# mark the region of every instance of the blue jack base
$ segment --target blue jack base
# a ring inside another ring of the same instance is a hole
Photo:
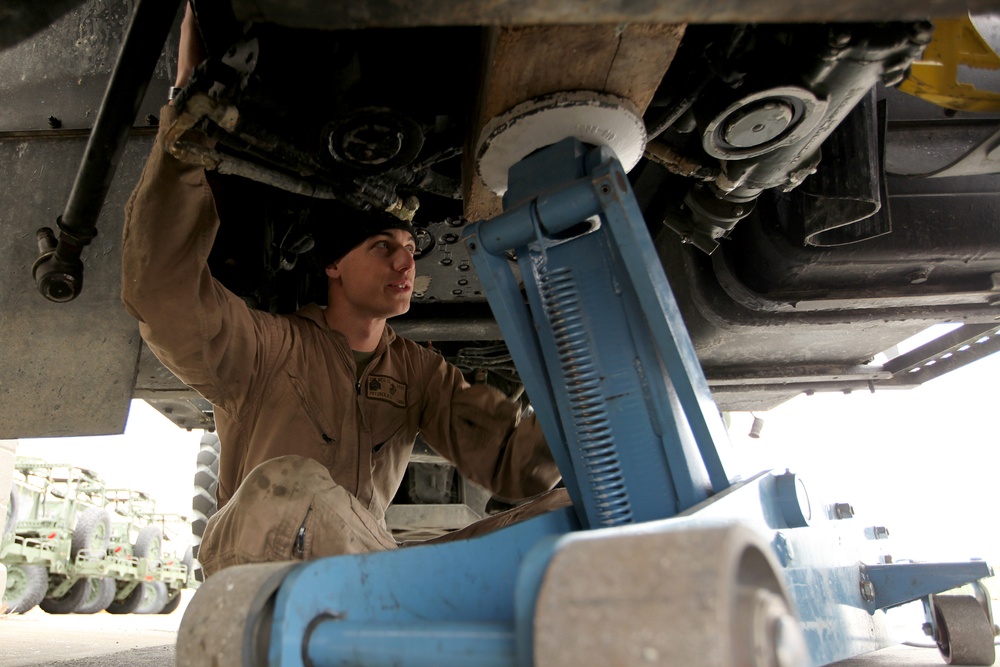
[[[781,475],[759,475],[689,515],[625,527],[581,531],[572,509],[557,511],[476,539],[365,555],[327,558],[311,562],[244,566],[226,569],[207,580],[188,607],[178,637],[178,664],[193,666],[217,664],[362,667],[475,665],[491,667],[576,666],[594,664],[649,665],[780,665],[786,667],[831,664],[899,643],[901,637],[891,628],[881,604],[897,606],[913,599],[946,600],[923,592],[929,586],[941,591],[989,576],[989,566],[982,562],[866,566],[857,556],[870,543],[863,528],[844,521],[814,519],[812,526],[789,529],[769,497]],[[992,639],[983,608],[962,603],[957,615],[949,600],[943,607],[955,646],[952,656],[968,664],[993,664]],[[756,519],[745,510],[752,495],[761,508]]]

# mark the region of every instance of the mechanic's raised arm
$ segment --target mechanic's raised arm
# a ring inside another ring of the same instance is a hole
[[[122,298],[127,311],[139,320],[141,335],[164,364],[183,381],[220,406],[229,407],[245,393],[259,357],[253,316],[246,304],[211,278],[207,262],[219,223],[214,197],[202,167],[181,162],[164,150],[164,136],[178,115],[170,104],[161,110],[160,131],[136,188],[126,206],[123,241]],[[177,84],[183,84],[203,52],[189,6],[182,32]]]
[[[225,406],[244,392],[251,376],[256,348],[251,332],[256,329],[248,307],[211,277],[207,262],[219,223],[214,198],[202,167],[183,163],[164,151],[163,137],[176,115],[172,106],[161,109],[161,130],[138,183],[126,206],[122,264],[122,299],[127,311],[139,320],[141,335],[161,361],[182,380],[213,402]]]

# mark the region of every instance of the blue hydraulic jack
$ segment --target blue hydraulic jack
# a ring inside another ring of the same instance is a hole
[[[511,167],[502,216],[470,226],[464,239],[574,505],[475,539],[306,562],[233,567],[210,577],[189,606],[178,637],[177,665],[509,667],[607,665],[805,666],[827,664],[898,643],[890,634],[884,610],[923,599],[929,628],[948,663],[993,664],[994,626],[988,597],[979,581],[993,574],[986,562],[892,563],[880,552],[880,535],[853,524],[849,505],[812,506],[801,480],[789,471],[738,478],[727,459],[728,438],[625,173],[611,151],[567,139],[537,152]],[[967,584],[973,585],[977,596],[937,595]]]

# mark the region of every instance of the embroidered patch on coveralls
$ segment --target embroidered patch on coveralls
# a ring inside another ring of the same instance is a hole
[[[406,406],[406,401],[405,397],[406,389],[406,385],[392,378],[381,376],[370,376],[368,380],[366,394],[368,398],[384,401],[401,408]]]

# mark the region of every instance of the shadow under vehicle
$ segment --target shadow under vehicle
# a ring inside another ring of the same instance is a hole
[[[210,58],[180,98],[200,128],[220,141],[210,155],[179,142],[177,152],[208,163],[220,183],[222,227],[211,260],[214,275],[255,307],[283,313],[324,297],[310,249],[314,226],[338,224],[330,210],[381,209],[412,216],[421,238],[413,309],[393,324],[401,334],[433,345],[478,380],[494,380],[517,393],[517,376],[460,238],[466,222],[493,216],[501,209],[495,176],[483,174],[493,121],[525,101],[592,89],[641,113],[644,133],[631,180],[720,410],[768,409],[801,392],[908,387],[997,349],[997,161],[996,24],[985,2],[934,3],[935,17],[919,3],[767,6],[758,2],[724,10],[709,3],[610,8],[601,3],[544,3],[533,9],[462,1],[443,12],[433,3],[416,3],[397,13],[372,0],[348,12],[336,4],[294,5],[196,2]],[[211,408],[160,367],[119,305],[119,241],[124,201],[137,179],[176,67],[175,9],[136,22],[131,51],[123,35],[141,2],[77,2],[11,3],[0,34],[0,82],[5,92],[0,118],[4,214],[2,315],[8,344],[0,352],[4,404],[0,436],[31,437],[121,433],[131,398],[144,398],[182,428],[213,428]],[[948,339],[902,357],[887,358],[896,343],[941,321],[964,325]],[[39,257],[34,231],[55,229]],[[100,116],[101,146],[86,140]],[[119,51],[126,60],[108,85]]]

